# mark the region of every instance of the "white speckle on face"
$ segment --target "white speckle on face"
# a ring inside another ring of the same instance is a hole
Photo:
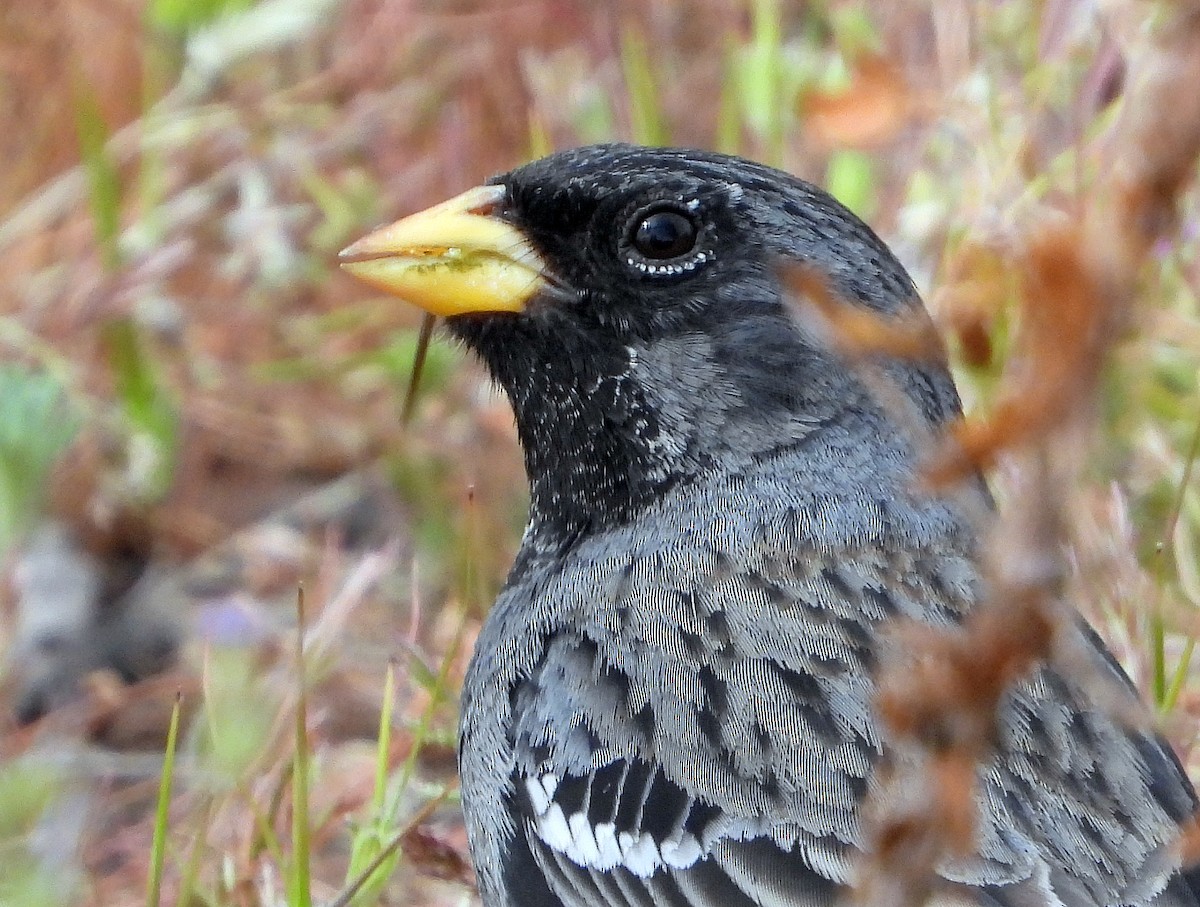
[[[631,256],[626,258],[626,264],[631,268],[649,276],[660,277],[674,277],[683,275],[691,272],[706,264],[714,258],[713,254],[708,251],[701,251],[687,260],[681,261],[658,263],[635,258]]]

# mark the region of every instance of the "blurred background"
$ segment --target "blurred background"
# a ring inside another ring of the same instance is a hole
[[[1200,15],[1183,0],[909,0],[886,4],[822,0],[6,0],[0,10],[0,905],[309,903],[466,904],[474,897],[454,785],[456,695],[479,623],[504,577],[525,518],[524,478],[508,405],[458,348],[434,339],[409,422],[400,419],[417,345],[418,313],[339,274],[335,253],[374,225],[416,210],[553,149],[609,139],[715,148],[767,161],[824,186],[877,229],[909,268],[944,334],[968,408],[980,418],[1004,414],[1006,387],[1052,421],[1062,375],[1020,354],[1022,331],[1040,323],[1051,363],[1095,362],[1085,451],[1063,507],[1070,589],[1144,692],[1183,758],[1192,759],[1200,704],[1190,666],[1200,597],[1200,490],[1192,472],[1200,439],[1200,208],[1194,191]],[[1028,252],[1073,287],[1078,246],[1037,239],[1081,218],[1114,188],[1139,240],[1071,233],[1125,263],[1130,304],[1105,323],[1109,343],[1082,348],[1089,327],[1029,292]],[[1002,500],[1016,466],[1000,454],[987,458]],[[181,709],[174,765],[164,770],[164,749],[175,702]],[[1021,431],[999,420],[997,452]]]

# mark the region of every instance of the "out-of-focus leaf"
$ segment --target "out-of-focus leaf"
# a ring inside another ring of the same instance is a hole
[[[253,370],[255,377],[265,380],[284,382],[313,381],[329,375],[342,376],[348,389],[376,388],[385,384],[404,386],[410,379],[417,348],[418,332],[415,328],[396,332],[376,346],[329,361],[315,359],[310,354],[264,362]],[[427,350],[421,378],[422,395],[437,393],[444,389],[450,377],[461,368],[463,356],[456,347],[445,343],[433,343]],[[309,320],[304,331],[334,332],[357,325],[354,320],[344,317],[349,309]],[[303,340],[312,345],[320,344],[320,336],[306,335]]]
[[[52,799],[61,782],[45,763],[31,761],[13,761],[0,767],[0,838],[26,834]]]
[[[809,94],[804,101],[806,132],[830,148],[847,147],[866,147],[892,138],[904,123],[911,105],[907,87],[894,67],[879,57],[867,57],[857,62],[845,81],[836,87],[822,87]]]
[[[0,867],[0,904],[27,907],[61,907],[74,902],[75,879],[72,872],[56,873],[51,871],[47,854],[39,852],[34,842],[47,834],[46,822],[48,813],[53,813],[63,780],[44,760],[22,759],[0,765]]]
[[[261,754],[276,716],[278,704],[271,695],[264,692],[261,675],[255,663],[254,653],[247,648],[215,645],[208,650],[205,669],[203,722],[198,729],[204,744],[202,750],[204,766],[215,778],[235,781],[240,778]]]
[[[456,348],[446,343],[433,343],[427,350],[421,378],[424,393],[435,393],[445,388],[452,374],[461,367],[462,355]],[[416,355],[419,333],[416,329],[397,332],[386,345],[380,348],[372,359],[389,370],[399,380],[407,382]]]
[[[119,245],[121,188],[118,170],[107,149],[109,131],[94,95],[88,86],[81,83],[76,89],[74,102],[77,134],[83,163],[88,180],[90,203],[93,215],[97,240],[102,252],[106,267],[114,271],[120,264]]]
[[[750,43],[734,50],[730,57],[728,78],[742,123],[759,142],[755,156],[777,165],[784,165],[787,130],[794,121],[795,100],[801,88],[810,83],[823,65],[811,49],[784,42],[782,8],[780,0],[755,0],[751,8],[752,27]],[[734,132],[729,122],[722,124],[722,141],[728,143]]]
[[[531,108],[529,112],[529,156],[531,160],[543,157],[551,153],[553,146],[545,122],[535,109]]]
[[[653,76],[650,57],[645,40],[640,33],[628,29],[622,34],[621,47],[621,58],[624,77],[628,93],[632,140],[643,145],[662,146],[671,144],[665,114],[660,101],[660,93]]]
[[[755,0],[752,9],[753,34],[751,44],[745,49],[740,68],[740,79],[742,110],[748,124],[761,135],[774,135],[777,130],[780,96],[778,79],[782,40],[781,10],[778,0]]]
[[[219,8],[219,15],[211,15],[203,22],[190,27],[186,53],[188,63],[183,77],[184,81],[198,80],[202,82],[220,75],[236,62],[257,53],[272,51],[311,34],[325,22],[338,4],[337,0],[265,0],[253,5],[247,0],[208,0]],[[176,0],[185,6],[190,0]]]
[[[725,76],[723,80],[719,100],[715,145],[716,150],[728,154],[736,154],[740,150],[741,124],[739,113],[739,98],[736,75],[738,62],[737,49],[732,47],[726,54],[725,65]]]
[[[616,129],[612,110],[607,96],[598,91],[584,92],[578,104],[573,110],[572,125],[584,143],[610,140]]]
[[[880,39],[871,17],[869,6],[833,6],[828,12],[830,28],[837,46],[843,54],[854,56],[863,53],[874,53],[879,49]]]
[[[826,187],[832,195],[861,217],[868,219],[873,212],[875,201],[875,183],[873,162],[870,156],[860,151],[845,149],[834,153],[830,156],[826,176]]]
[[[59,381],[49,375],[34,373],[16,365],[0,366],[0,561],[13,544],[34,524],[42,509],[49,471],[61,453],[73,440],[79,427],[80,418],[69,402]]]
[[[375,204],[379,191],[365,171],[353,170],[338,184],[326,179],[319,172],[309,169],[302,176],[302,184],[319,209],[322,219],[310,235],[312,248],[319,250],[334,250],[344,245],[348,237],[363,224],[376,218]]]
[[[150,23],[168,34],[183,36],[218,19],[227,14],[241,11],[251,7],[253,0],[149,0],[146,9],[146,14]]]
[[[135,497],[145,501],[156,501],[166,492],[174,475],[179,441],[179,419],[177,408],[159,374],[159,370],[146,349],[133,321],[126,318],[113,321],[105,328],[104,335],[109,364],[115,374],[117,400],[127,433],[127,480]]]

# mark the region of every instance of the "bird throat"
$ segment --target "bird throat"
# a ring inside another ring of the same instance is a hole
[[[504,319],[501,326],[456,318],[450,322],[451,331],[479,354],[512,403],[531,494],[529,535],[552,545],[572,543],[587,534],[625,523],[676,484],[689,478],[702,466],[687,439],[685,427],[666,425],[633,376],[629,350],[571,350],[569,340],[554,351],[544,350],[540,337],[524,335],[516,319]]]
[[[601,376],[584,388],[571,384],[510,389],[531,492],[531,532],[570,540],[629,521],[678,482],[693,475],[695,466],[677,455],[685,445],[668,438],[669,428],[661,424],[660,416],[642,404],[638,387],[626,376]]]

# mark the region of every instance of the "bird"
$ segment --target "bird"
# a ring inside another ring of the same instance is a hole
[[[874,705],[887,628],[897,618],[935,629],[959,626],[986,595],[979,524],[961,498],[992,508],[982,480],[955,497],[919,489],[917,427],[936,432],[961,415],[961,402],[944,358],[875,357],[900,404],[882,399],[855,365],[796,314],[785,269],[815,271],[845,305],[887,319],[926,312],[912,280],[889,248],[867,225],[820,188],[766,165],[707,151],[604,143],[553,153],[363,237],[340,255],[348,272],[445,320],[446,331],[476,355],[511,402],[530,489],[529,519],[511,570],[483,626],[463,685],[459,745],[462,806],[484,907],[782,907],[833,904],[850,892],[870,842],[863,813],[890,747]],[[1178,864],[1179,823],[1196,812],[1197,798],[1175,754],[1154,732],[1118,718],[1081,677],[1048,660],[1007,691],[997,713],[994,745],[976,767],[976,839],[966,851],[940,857],[929,904],[1198,905],[1200,880]],[[1136,708],[1136,695],[1097,636],[1080,618],[1066,630],[1096,671],[1119,675],[1122,706]]]

